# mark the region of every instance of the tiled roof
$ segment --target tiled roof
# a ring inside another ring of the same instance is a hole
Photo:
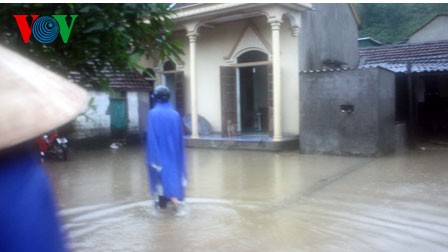
[[[412,72],[423,72],[448,71],[448,41],[440,41],[436,42],[432,42],[417,44],[403,44],[364,48],[359,49],[360,62],[359,67],[361,68],[378,66],[386,68],[397,73],[402,73],[407,71],[407,64],[410,63]]]
[[[150,86],[149,81],[145,80],[145,79],[141,74],[136,71],[133,72],[121,73],[110,74],[109,72],[108,76],[110,80],[110,86],[113,88],[119,89],[138,90],[149,90]]]
[[[116,73],[106,71],[105,74],[109,79],[110,83],[110,87],[114,89],[129,90],[150,90],[150,85],[149,81],[145,79],[143,75],[136,71],[132,71]],[[77,72],[70,72],[69,77],[67,77],[76,83],[80,83],[80,74]]]
[[[326,69],[315,69],[303,70],[299,72],[302,73],[317,73],[334,72],[338,72],[347,71],[356,70],[356,68],[328,68]]]

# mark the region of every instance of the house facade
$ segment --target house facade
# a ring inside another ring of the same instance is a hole
[[[439,41],[448,40],[448,30],[447,26],[448,22],[448,15],[444,14],[441,14],[436,16],[416,31],[409,36],[407,43],[413,44],[416,43],[432,42]]]
[[[447,87],[448,81],[448,40],[440,41],[421,43],[411,43],[384,46],[367,48],[360,49],[360,68],[381,67],[387,69],[395,74],[395,105],[396,109],[395,118],[396,122],[406,123],[411,145],[418,142],[425,142],[440,138],[445,139],[448,135],[448,121],[444,118],[448,118],[448,91]]]
[[[304,70],[343,67],[355,67],[358,62],[358,32],[359,18],[353,5],[336,3],[332,4],[264,3],[209,3],[207,4],[182,4],[174,7],[175,37],[184,41],[184,56],[180,61],[172,60],[161,62],[145,62],[146,66],[156,73],[156,85],[167,85],[173,92],[172,102],[183,115],[190,114],[192,119],[190,138],[195,139],[204,138],[200,133],[197,117],[201,116],[210,123],[214,132],[226,137],[255,134],[265,134],[272,142],[281,141],[289,136],[297,137],[300,133],[300,85],[299,71]]]

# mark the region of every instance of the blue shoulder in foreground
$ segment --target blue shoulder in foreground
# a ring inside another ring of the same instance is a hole
[[[67,251],[65,245],[65,240],[61,228],[59,219],[56,212],[56,206],[52,189],[47,174],[41,165],[40,161],[36,155],[24,151],[6,155],[0,156],[0,251],[27,252],[34,251],[57,252]]]

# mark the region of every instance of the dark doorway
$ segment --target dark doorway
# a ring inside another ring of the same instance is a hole
[[[238,68],[237,91],[237,95],[238,99],[237,104],[238,118],[238,130],[243,133],[260,132],[264,132],[268,131],[268,69],[267,65],[258,65],[257,62],[263,62],[268,60],[267,54],[259,51],[249,51],[238,57],[238,64],[242,64],[247,63],[248,66],[243,66]]]
[[[448,145],[448,75],[439,75],[432,75],[420,76],[415,79],[414,83],[416,111],[415,110],[416,132],[418,140],[437,142],[444,142]]]
[[[243,67],[239,68],[239,76],[240,112],[239,114],[240,118],[241,132],[245,133],[252,132],[268,131],[268,122],[267,118],[268,114],[268,99],[267,70],[267,66],[255,66],[253,67]]]
[[[424,73],[408,75],[398,75],[396,79],[396,121],[399,123],[406,123],[407,131],[407,140],[410,147],[414,147],[420,144],[430,144],[439,143],[448,144],[448,73]]]

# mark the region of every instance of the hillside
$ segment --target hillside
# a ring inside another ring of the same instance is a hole
[[[416,3],[358,3],[357,6],[361,19],[361,25],[359,33],[359,37],[371,37],[384,43],[396,43],[404,41],[414,32],[438,14],[448,14],[448,3],[432,3],[428,4]]]

